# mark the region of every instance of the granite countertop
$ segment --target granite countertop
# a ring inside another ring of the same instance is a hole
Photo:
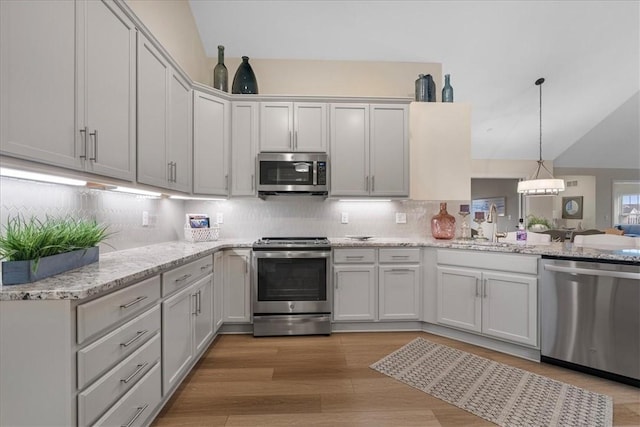
[[[0,286],[0,301],[17,300],[80,300],[131,284],[150,276],[155,275],[226,248],[250,248],[254,240],[240,239],[224,239],[219,241],[191,243],[182,241],[170,242],[131,249],[101,254],[99,262],[36,282],[22,285]],[[430,247],[460,249],[504,253],[512,253],[591,260],[597,261],[601,260],[640,263],[640,251],[605,250],[576,247],[568,243],[554,243],[538,246],[510,244],[495,244],[454,240],[439,240],[421,237],[409,238],[388,238],[374,237],[365,241],[342,237],[329,238],[334,248],[361,247]]]

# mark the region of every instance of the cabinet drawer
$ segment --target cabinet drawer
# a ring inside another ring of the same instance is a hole
[[[437,253],[437,261],[438,265],[449,265],[473,268],[479,268],[485,270],[496,270],[501,271],[535,275],[539,271],[537,270],[539,256],[516,254],[494,253],[472,251],[439,249]]]
[[[379,263],[420,263],[420,249],[416,248],[390,248],[388,249],[379,249]]]
[[[333,259],[334,263],[375,263],[375,249],[334,249],[333,255]]]
[[[108,328],[141,312],[157,302],[160,297],[160,276],[155,276],[139,283],[90,302],[77,306],[77,341],[79,345],[88,338]]]
[[[171,270],[162,274],[162,292],[163,296],[166,296],[203,277],[209,274],[213,271],[213,257],[210,255]]]
[[[136,350],[159,330],[161,325],[160,306],[157,306],[133,319],[92,344],[78,351],[77,358],[78,384],[80,390],[109,368]]]
[[[99,416],[115,401],[133,386],[148,371],[160,360],[160,335],[156,334],[152,339],[85,390],[78,395],[78,425],[89,425]]]
[[[154,367],[117,402],[93,425],[96,426],[123,426],[134,427],[142,425],[154,410],[161,400],[161,377],[160,364],[156,363]]]

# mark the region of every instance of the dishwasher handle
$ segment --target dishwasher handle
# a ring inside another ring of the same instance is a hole
[[[573,274],[578,274],[596,276],[610,277],[614,278],[629,279],[640,280],[640,273],[627,272],[623,272],[607,270],[598,270],[586,268],[570,267],[566,267],[553,265],[549,264],[545,264],[544,269],[548,271],[559,272]]]

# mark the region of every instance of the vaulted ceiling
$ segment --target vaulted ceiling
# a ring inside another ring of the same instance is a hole
[[[189,0],[207,55],[215,58],[218,44],[224,44],[229,57],[245,55],[258,58],[397,61],[443,63],[443,73],[450,73],[456,101],[471,102],[473,109],[472,138],[473,158],[518,159],[537,159],[539,136],[539,92],[534,83],[538,77],[545,77],[543,88],[543,155],[545,159],[555,159],[599,125],[616,124],[615,128],[599,130],[598,134],[607,135],[613,133],[626,144],[640,143],[628,138],[638,138],[638,93],[640,86],[640,1],[370,1],[233,1]],[[631,120],[611,120],[622,108]],[[629,160],[622,154],[620,162]]]

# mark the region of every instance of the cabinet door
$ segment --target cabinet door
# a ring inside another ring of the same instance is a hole
[[[213,285],[213,275],[211,274],[196,283],[193,287],[192,295],[195,295],[194,340],[194,353],[196,356],[206,349],[213,335],[214,312],[213,301],[214,292]]]
[[[168,141],[168,81],[169,66],[154,46],[140,34],[138,34],[138,138],[137,147],[138,153],[137,178],[140,183],[162,187],[167,187],[168,169],[168,162],[166,156],[166,149]]]
[[[193,336],[192,319],[195,310],[194,297],[190,286],[162,303],[162,358],[163,380],[163,396],[175,385],[179,382],[193,358]]]
[[[371,185],[370,190],[372,196],[409,196],[409,152],[408,129],[408,105],[370,105],[371,130],[370,135],[370,165]]]
[[[477,332],[481,332],[481,282],[482,276],[479,271],[458,268],[438,267],[437,272],[438,276],[437,281],[437,321],[442,324]]]
[[[214,333],[216,333],[223,324],[223,309],[224,305],[223,296],[223,273],[224,261],[223,252],[216,252],[214,255],[214,265],[213,269],[214,279],[214,297],[213,295],[214,303],[214,317],[213,321],[214,327]]]
[[[376,316],[375,311],[376,300],[375,295],[375,267],[372,265],[353,265],[345,266],[334,266],[334,321],[375,320]]]
[[[369,105],[357,104],[331,104],[331,195],[336,196],[365,196],[369,194],[370,183],[369,170]]]
[[[293,104],[286,102],[264,102],[260,104],[260,152],[268,152],[293,151]]]
[[[224,286],[223,290],[224,310],[224,322],[246,323],[251,321],[250,298],[250,280],[249,267],[250,251],[246,250],[225,251]]]
[[[85,163],[87,170],[99,174],[132,181],[135,179],[136,124],[135,120],[136,92],[136,29],[134,25],[115,4],[101,1],[88,1],[83,3],[86,8],[86,25],[81,27],[80,34],[86,31],[86,36],[80,38],[87,44],[80,49],[78,63],[85,66],[78,74],[79,87],[78,96],[78,123],[86,129],[80,150],[86,158]]]
[[[83,167],[76,144],[81,140],[75,112],[76,94],[76,2],[30,1],[0,1],[0,94],[0,151],[5,154],[55,165],[77,169]]]
[[[483,293],[482,332],[488,335],[528,345],[537,346],[537,278],[530,276],[489,272],[483,272]]]
[[[194,164],[194,193],[205,195],[211,195],[228,196],[228,166],[229,144],[229,127],[230,123],[229,110],[229,102],[199,91],[194,91],[194,132],[193,136]]]
[[[296,103],[294,106],[294,132],[293,145],[294,151],[307,152],[327,152],[327,111],[326,104],[322,103]]]
[[[395,265],[391,266],[380,266],[378,275],[379,281],[379,320],[418,320],[420,317],[420,267],[415,265]]]
[[[168,171],[169,175],[168,184],[170,188],[185,192],[191,192],[192,160],[192,98],[190,84],[171,69],[169,88],[169,136],[167,149]]]
[[[231,196],[255,196],[255,188],[256,154],[257,149],[259,124],[259,104],[256,102],[232,102],[232,159],[231,171],[232,175],[231,184]]]

